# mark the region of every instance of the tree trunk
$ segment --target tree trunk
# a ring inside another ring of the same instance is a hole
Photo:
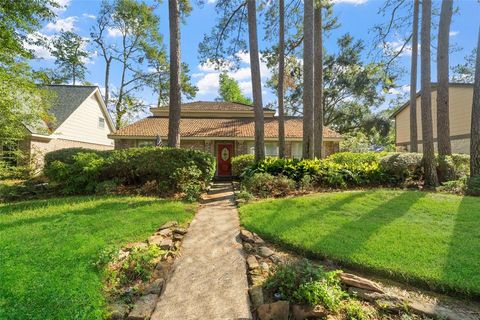
[[[105,88],[105,96],[104,98],[105,104],[108,108],[109,98],[109,82],[110,68],[112,60],[112,57],[108,57],[110,58],[105,58],[106,65],[105,70],[105,82],[104,80]]]
[[[425,188],[432,188],[438,186],[438,179],[436,171],[436,163],[434,150],[433,137],[432,112],[431,93],[431,52],[430,48],[431,44],[430,34],[431,30],[431,16],[432,4],[431,0],[422,0],[422,15],[421,38],[421,95],[421,106],[423,159],[425,175]]]
[[[449,36],[452,14],[453,0],[443,0],[442,3],[440,21],[438,33],[437,66],[437,76],[438,80],[437,95],[437,131],[438,151],[439,155],[451,155],[450,127],[449,124]]]
[[[169,22],[170,44],[170,69],[169,116],[168,143],[168,147],[180,148],[180,128],[181,106],[180,79],[180,42],[179,19],[179,7],[178,0],[169,0]]]
[[[264,132],[264,118],[262,97],[261,80],[259,57],[257,33],[256,10],[256,0],[247,0],[248,18],[249,48],[250,54],[251,74],[252,82],[253,100],[255,115],[255,160],[259,161],[265,158]]]
[[[314,108],[314,60],[314,7],[313,0],[304,0],[304,31],[303,74],[303,87],[304,85],[303,94],[303,158],[308,159],[312,159],[314,155],[313,149],[314,143]]]
[[[285,155],[285,129],[284,106],[284,88],[285,66],[285,42],[284,27],[285,29],[284,20],[284,0],[279,0],[279,62],[278,85],[278,98],[279,122],[278,126],[279,130],[278,134],[279,136],[279,157],[284,159]]]
[[[476,64],[474,86],[472,109],[471,134],[470,159],[470,174],[472,177],[476,176],[480,176],[480,27],[479,30],[477,48]]]
[[[417,114],[417,100],[416,96],[417,86],[417,76],[418,54],[418,35],[419,13],[419,0],[414,0],[414,11],[412,27],[412,52],[410,86],[410,152],[418,152],[418,137]]]
[[[314,14],[314,47],[315,45],[314,54],[314,153],[315,157],[320,159],[324,157],[323,142],[323,89],[323,51],[322,28],[322,8],[321,1],[319,1]]]

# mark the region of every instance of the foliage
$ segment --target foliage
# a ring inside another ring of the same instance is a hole
[[[423,174],[422,163],[422,154],[416,153],[397,153],[388,155],[380,159],[380,163],[383,169],[397,181],[401,182],[412,179],[415,180],[419,180]]]
[[[462,195],[466,194],[467,186],[467,177],[464,177],[457,180],[455,180],[443,182],[441,186],[437,188],[438,191],[455,194]]]
[[[145,187],[146,183],[156,182],[155,189],[159,191],[154,194],[166,195],[177,192],[182,193],[189,199],[197,198],[199,192],[204,189],[213,177],[215,170],[215,160],[210,154],[193,150],[150,147],[152,148],[138,148],[108,151],[102,151],[88,150],[79,148],[67,149],[52,152],[46,155],[44,172],[51,182],[58,184],[65,194],[91,193],[102,188],[99,184],[113,180],[118,184],[122,183],[127,186]]]
[[[232,168],[232,175],[237,177],[241,175],[246,169],[247,168],[253,165],[255,161],[254,159],[255,159],[253,154],[243,154],[245,155],[240,155],[232,158],[231,162]]]
[[[0,223],[2,227],[0,245],[2,249],[0,263],[0,294],[2,301],[0,312],[0,319],[104,319],[107,312],[105,297],[102,286],[102,273],[93,266],[98,260],[107,261],[111,251],[118,252],[119,248],[129,242],[143,241],[165,222],[175,220],[182,224],[191,220],[196,206],[176,201],[170,201],[141,197],[96,197],[71,197],[58,199],[40,200],[0,205]],[[103,259],[98,258],[109,248]]]
[[[219,77],[219,97],[215,100],[220,101],[233,102],[245,104],[252,105],[252,101],[249,98],[245,97],[240,88],[238,81],[231,77],[226,73],[221,73]]]
[[[295,190],[295,181],[292,180],[282,175],[274,176],[268,173],[257,173],[245,179],[244,184],[245,188],[252,194],[259,197],[263,198],[270,197],[281,197],[287,195]]]
[[[323,278],[324,272],[322,268],[313,265],[306,259],[299,260],[301,261],[279,265],[275,272],[266,280],[265,287],[275,293],[279,293],[284,300],[295,301],[295,294],[300,286],[307,283],[317,281]]]
[[[375,319],[375,309],[366,307],[357,300],[351,299],[347,299],[349,300],[344,301],[341,307],[347,318],[347,320],[364,320]]]
[[[464,57],[465,62],[451,67],[452,72],[453,70],[452,80],[453,82],[462,83],[474,83],[475,67],[476,57],[478,49],[474,48],[471,53]]]
[[[329,156],[328,160],[338,164],[351,165],[349,166],[355,165],[359,163],[371,164],[379,161],[387,153],[383,152],[368,152],[364,153],[344,152],[338,152],[340,153],[335,153]]]
[[[378,189],[379,190],[326,193],[283,199],[274,199],[252,202],[239,207],[241,222],[244,227],[261,236],[296,252],[303,252],[311,256],[330,259],[344,264],[370,270],[382,275],[436,290],[468,294],[476,297],[480,295],[480,278],[478,274],[478,262],[480,258],[479,241],[471,235],[476,233],[480,227],[480,198],[427,192]]]
[[[467,180],[467,192],[469,195],[480,196],[480,176],[476,176],[474,177],[469,177]]]
[[[85,48],[87,41],[80,36],[70,31],[62,31],[58,37],[53,42],[53,46],[52,55],[55,59],[56,70],[62,82],[66,80],[71,80],[75,86],[77,80],[80,81],[85,81],[86,65],[86,60],[89,56],[89,52]]]
[[[468,176],[470,171],[470,156],[463,154],[454,154],[450,156],[437,156],[437,172],[440,182],[456,180],[460,178]]]

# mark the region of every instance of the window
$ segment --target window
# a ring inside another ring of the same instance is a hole
[[[101,129],[105,128],[105,119],[103,117],[99,117],[98,120],[98,128],[102,128]]]
[[[303,146],[302,142],[292,142],[291,148],[291,152],[292,158],[302,159],[302,150]]]
[[[268,156],[278,156],[278,144],[275,142],[266,142],[265,145],[265,155]],[[253,141],[249,141],[248,143],[247,141],[247,150],[249,154],[254,154],[255,152],[254,142]]]
[[[138,140],[137,143],[137,147],[146,147],[155,146],[155,140]]]

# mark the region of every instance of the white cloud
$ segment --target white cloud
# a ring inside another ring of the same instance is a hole
[[[207,0],[207,3],[210,4],[215,4],[216,2],[216,0]]]
[[[407,56],[411,56],[412,52],[412,48],[410,44],[406,44],[404,47],[404,41],[402,40],[397,40],[393,41],[390,41],[386,42],[384,47],[383,49],[386,54],[395,54],[399,52],[399,51],[403,49],[402,53],[398,56],[402,57]],[[420,43],[418,46],[418,50],[420,50]]]
[[[365,4],[368,0],[333,0],[333,2],[337,4],[341,3],[357,5]]]
[[[410,85],[404,85],[397,88],[391,88],[388,92],[388,94],[395,95],[402,95],[410,92]]]
[[[112,28],[107,28],[108,36],[113,37],[120,37],[122,36],[122,32],[118,29]]]
[[[60,32],[61,31],[73,31],[75,28],[74,24],[75,24],[78,19],[76,16],[72,16],[62,19],[58,19],[54,22],[50,22],[46,25],[46,29],[50,31]]]
[[[24,45],[26,49],[31,50],[34,55],[34,57],[38,59],[52,60],[55,58],[51,55],[50,48],[50,44],[53,39],[53,36],[45,35],[39,32],[31,34],[27,36],[27,41]],[[45,45],[36,44],[43,38]]]
[[[198,79],[196,85],[199,89],[198,96],[212,99],[217,95],[219,87],[219,76],[221,71],[217,70],[213,64],[213,63],[208,62],[197,66],[197,67],[201,72],[192,74],[192,78]],[[240,61],[240,68],[233,71],[228,71],[227,74],[238,82],[241,90],[246,96],[251,96],[252,92],[251,79],[251,75],[249,53],[240,52],[236,54]],[[265,82],[271,75],[271,73],[265,63],[260,60],[260,68],[263,85],[264,88]],[[234,64],[228,63],[230,65]]]
[[[457,31],[450,31],[449,34],[450,37],[452,37],[456,36],[461,32]]]
[[[96,19],[96,16],[92,14],[84,13],[81,15],[86,18],[92,19]]]

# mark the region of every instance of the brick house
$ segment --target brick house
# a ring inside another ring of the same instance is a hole
[[[216,156],[218,164],[217,175],[222,176],[231,176],[230,160],[232,156],[254,153],[254,111],[252,106],[237,103],[223,102],[200,102],[184,103],[181,108],[181,121],[180,125],[181,147],[194,149],[208,152]],[[154,146],[158,136],[165,142],[168,134],[168,106],[159,108],[151,108],[152,116],[148,117],[118,130],[107,137],[114,139],[116,149],[147,146]],[[302,151],[303,121],[301,117],[285,117],[286,152],[287,156],[300,158]],[[267,156],[278,156],[278,118],[273,110],[264,108],[265,122],[265,150]],[[327,156],[339,150],[339,142],[343,139],[338,133],[328,128],[324,128],[324,149]]]

